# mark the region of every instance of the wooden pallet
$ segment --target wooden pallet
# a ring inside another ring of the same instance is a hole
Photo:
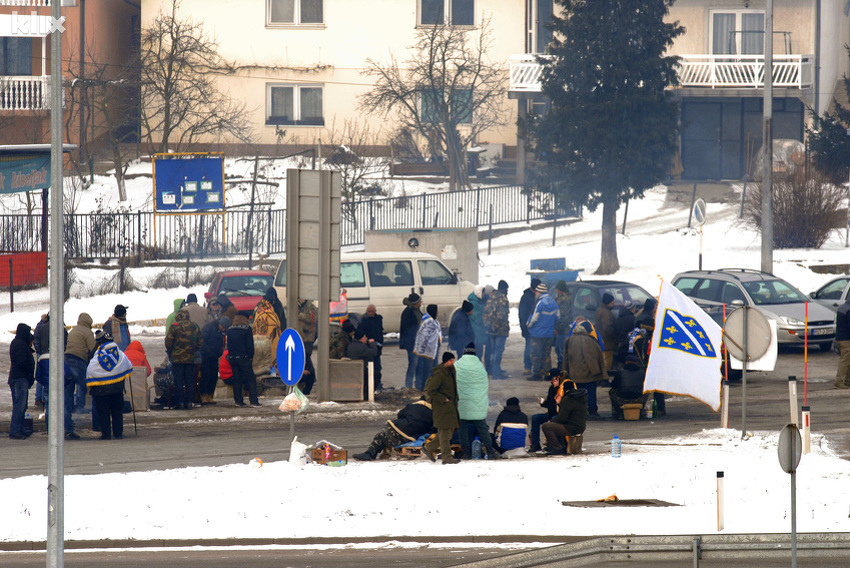
[[[416,459],[424,456],[421,446],[403,446],[398,448],[386,449],[384,451],[384,456],[406,459]],[[451,446],[453,452],[460,452],[462,447],[458,444],[454,444]]]

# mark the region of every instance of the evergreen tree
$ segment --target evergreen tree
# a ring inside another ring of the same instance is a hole
[[[834,99],[834,112],[825,112],[821,118],[810,109],[811,115],[813,120],[811,129],[807,129],[808,139],[808,144],[813,164],[828,180],[837,185],[847,182],[850,163],[850,108],[844,106]],[[850,95],[850,80],[845,75],[843,88]]]
[[[531,133],[545,166],[545,185],[565,202],[583,203],[592,211],[601,204],[603,208],[601,262],[596,274],[612,274],[619,269],[616,245],[616,210],[631,197],[638,197],[665,178],[677,147],[678,108],[665,88],[677,84],[676,57],[665,55],[674,38],[685,30],[677,23],[663,22],[673,0],[555,0],[563,12],[553,17],[551,27],[556,35],[548,50],[553,57],[540,60],[544,67],[542,81],[543,91],[552,103],[548,115],[532,120]]]

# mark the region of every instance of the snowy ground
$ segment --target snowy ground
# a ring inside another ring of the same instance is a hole
[[[739,431],[711,430],[676,439],[625,441],[622,459],[611,458],[606,446],[586,447],[584,456],[467,462],[449,468],[423,460],[350,464],[344,467],[298,466],[283,462],[256,468],[249,464],[140,473],[66,477],[66,538],[73,539],[161,538],[170,539],[290,536],[294,537],[337,536],[561,534],[568,523],[571,534],[709,534],[717,532],[717,471],[725,472],[725,532],[788,532],[790,528],[790,478],[778,467],[776,432],[758,432],[743,442]],[[630,205],[627,235],[617,235],[621,270],[613,278],[635,282],[657,294],[660,278],[671,279],[679,271],[697,268],[699,233],[686,229],[688,208],[665,206],[666,189],[660,186]],[[493,240],[493,256],[487,256],[487,243],[481,243],[481,282],[495,284],[502,277],[510,282],[510,299],[516,303],[529,278],[525,273],[530,258],[565,257],[569,267],[583,269],[582,278],[590,278],[598,263],[600,211],[575,224],[559,229],[556,246],[551,246],[551,228],[509,235]],[[812,453],[803,457],[797,476],[798,532],[850,532],[850,464],[829,452],[829,441],[813,432]],[[704,233],[704,267],[760,267],[760,236],[738,224],[738,203],[710,203]],[[133,326],[132,334],[162,334],[160,321],[170,312],[173,298],[205,291],[203,286],[190,289],[157,290],[70,300],[65,307],[65,321],[72,324],[82,310],[104,322],[117,302],[129,306],[129,319],[146,322]],[[0,480],[2,540],[44,540],[46,527],[45,476]],[[820,250],[776,250],[774,272],[809,293],[831,277],[810,271],[811,265],[847,262],[843,231]],[[18,321],[34,324],[47,305],[46,289],[16,294],[23,308],[8,314],[7,296],[0,300],[0,343],[7,343]],[[670,507],[567,507],[562,501],[591,501],[612,495],[625,499],[657,499],[674,504]],[[512,507],[515,503],[534,513],[518,517]],[[227,487],[228,499],[206,498]]]

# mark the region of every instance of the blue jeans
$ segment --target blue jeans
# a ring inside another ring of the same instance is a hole
[[[26,411],[28,407],[28,397],[29,385],[26,380],[15,379],[9,384],[12,398],[12,409],[10,429],[10,435],[24,436],[24,422]]]
[[[488,338],[488,344],[487,353],[490,360],[490,367],[488,368],[488,372],[495,377],[500,377],[505,374],[502,369],[501,364],[506,342],[507,336],[500,336],[490,335]]]
[[[405,376],[405,388],[412,388],[414,385],[414,379],[419,357],[413,353],[413,349],[406,349],[408,365]]]
[[[469,425],[472,426],[482,445],[486,450],[487,455],[491,455],[496,452],[488,427],[487,423],[485,419],[477,420],[466,420],[460,419],[459,437],[462,450],[463,456],[471,456],[471,442]]]
[[[558,363],[557,366],[559,370],[563,368],[564,353],[564,349],[566,340],[566,334],[556,332],[554,336],[554,345]]]
[[[74,431],[73,425],[72,414],[74,407],[74,390],[75,384],[70,375],[67,363],[66,362],[64,372],[65,375],[63,388],[64,390],[64,404],[63,415],[64,431],[66,434]],[[49,385],[44,390],[45,415],[49,417]],[[45,367],[44,372],[49,373],[49,361],[44,359]],[[45,424],[49,423],[49,419],[47,419]],[[40,360],[39,364],[43,363]]]
[[[540,447],[540,428],[544,423],[549,421],[550,417],[548,413],[532,414],[531,421],[531,431],[530,435],[532,447]]]
[[[77,411],[81,411],[85,408],[86,398],[86,375],[88,362],[74,355],[65,355],[65,361],[69,375],[76,387],[76,393],[75,397],[69,397],[74,399],[74,406]]]
[[[415,388],[418,390],[424,390],[425,383],[430,376],[436,364],[436,359],[429,359],[425,357],[413,356],[419,361],[416,362],[415,383]]]

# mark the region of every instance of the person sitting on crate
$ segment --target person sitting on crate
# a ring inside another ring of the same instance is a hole
[[[495,447],[501,453],[511,452],[511,454],[525,454],[525,445],[528,434],[528,416],[521,411],[519,399],[515,397],[507,398],[505,406],[496,419],[493,437]]]
[[[623,406],[627,404],[645,404],[649,394],[644,392],[644,383],[646,372],[646,368],[638,354],[645,346],[647,335],[645,330],[635,328],[628,336],[628,348],[623,368],[615,372],[611,387],[609,391],[609,397],[611,401],[613,419],[623,419]]]
[[[587,391],[576,387],[576,383],[569,379],[562,381],[563,394],[555,397],[559,407],[558,415],[542,425],[547,444],[546,456],[574,454],[581,452],[581,435],[585,431],[588,413],[587,400]],[[569,448],[566,439],[569,435]]]
[[[422,435],[431,433],[433,429],[433,415],[431,405],[424,396],[419,400],[407,405],[398,412],[396,419],[387,421],[385,428],[376,434],[365,452],[353,455],[354,459],[361,461],[371,461],[376,459],[385,448],[392,448],[410,442],[418,440]]]

